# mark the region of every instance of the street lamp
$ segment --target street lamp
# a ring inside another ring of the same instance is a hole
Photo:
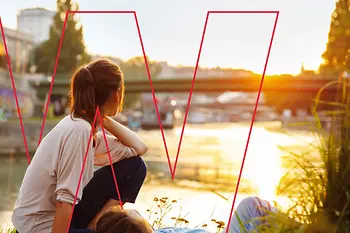
[[[79,64],[82,59],[82,55],[78,54],[76,57],[76,59],[78,62]]]
[[[30,68],[30,73],[33,73],[31,74],[35,73],[35,72],[37,68],[37,66],[36,65],[32,65]]]

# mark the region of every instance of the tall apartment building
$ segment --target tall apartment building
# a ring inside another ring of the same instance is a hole
[[[50,28],[53,22],[53,18],[55,14],[55,11],[50,11],[46,9],[42,8],[30,8],[26,9],[20,10],[17,16],[17,26],[18,30],[28,34],[32,35],[34,39],[34,43],[37,45],[48,39],[49,37]]]

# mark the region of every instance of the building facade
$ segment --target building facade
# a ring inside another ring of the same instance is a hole
[[[251,77],[253,74],[253,72],[246,70],[241,69],[225,68],[215,67],[217,68],[212,68],[198,67],[196,75],[197,78],[201,78],[222,77]],[[183,78],[187,78],[192,79],[193,77],[194,72],[195,68],[194,66],[172,66],[167,63],[168,62],[163,61],[159,63],[161,64],[162,69],[161,73],[157,77],[162,79]]]
[[[46,9],[42,8],[27,8],[29,9],[24,9],[19,12],[17,16],[17,26],[18,30],[33,36],[35,44],[39,44],[48,39],[49,37],[50,28],[53,23],[53,18],[56,12],[54,11],[50,11]]]
[[[24,73],[28,67],[31,58],[30,56],[31,52],[34,47],[34,41],[32,36],[30,35],[17,30],[6,28],[4,26],[4,31],[6,42],[7,47],[9,54],[11,62],[11,66],[14,72],[19,73]],[[0,41],[1,44],[0,47],[4,46],[2,41]]]

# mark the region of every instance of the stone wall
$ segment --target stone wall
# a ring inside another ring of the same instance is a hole
[[[7,153],[13,150],[20,151],[25,151],[25,148],[22,133],[21,127],[18,121],[5,121],[0,123],[0,153]],[[24,129],[28,146],[28,147],[31,152],[35,150],[39,138],[42,121],[24,121]],[[43,136],[44,136],[58,123],[55,121],[47,121],[45,124]]]

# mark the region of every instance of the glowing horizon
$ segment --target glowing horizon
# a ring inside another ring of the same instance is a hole
[[[108,9],[127,10],[135,10],[140,20],[141,35],[145,38],[144,45],[150,59],[158,61],[167,61],[170,66],[194,66],[207,10],[280,10],[280,20],[268,67],[266,71],[266,75],[279,74],[298,74],[303,63],[306,70],[317,70],[322,61],[321,55],[325,51],[331,19],[335,6],[335,0],[322,2],[311,0],[306,2],[301,0],[279,2],[272,0],[262,1],[254,0],[247,2],[227,0],[220,0],[214,3],[209,0],[194,0],[190,2],[183,0],[165,3],[159,0],[153,0],[149,2],[135,2],[122,0],[117,3],[103,0],[96,2],[89,0],[78,0],[81,10],[104,10]],[[273,20],[272,16],[251,15],[243,16],[217,16],[210,17],[203,48],[203,53],[199,63],[200,67],[214,67],[244,69],[259,74],[263,72],[264,61]],[[136,28],[132,16],[118,16],[101,14],[93,16],[79,15],[80,22],[84,27],[84,39],[88,52],[94,54],[108,55],[125,60],[131,57],[142,55],[141,49],[138,43]],[[0,9],[0,14],[6,27],[16,27],[16,15],[18,10],[35,6],[51,9],[55,9],[55,1],[34,0],[29,3],[23,0],[10,3],[6,10]],[[181,11],[181,18],[177,13]],[[96,25],[105,25],[97,28]],[[297,16],[295,12],[299,12]]]

